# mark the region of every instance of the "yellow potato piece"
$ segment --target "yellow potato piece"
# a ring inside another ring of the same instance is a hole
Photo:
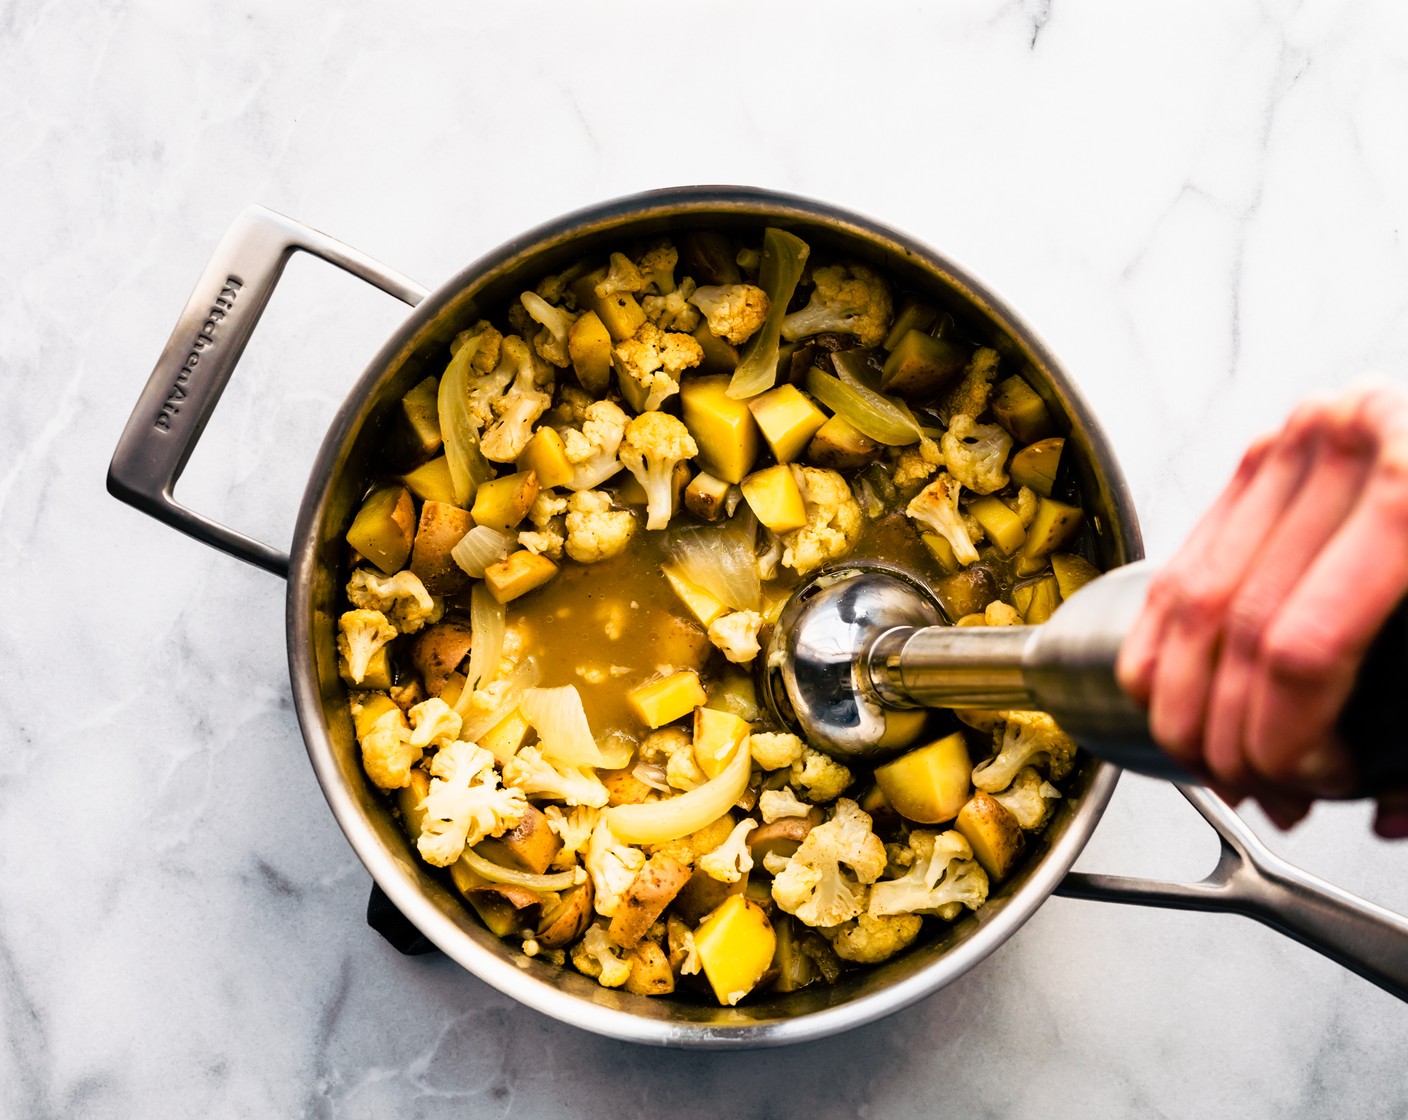
[[[516,709],[479,738],[478,744],[492,754],[496,762],[502,765],[514,756],[527,738],[530,726],[519,710]]]
[[[776,949],[776,937],[772,926],[762,908],[740,894],[732,894],[704,920],[693,935],[703,972],[720,1003],[726,1006],[734,1005],[751,991],[770,967]]]
[[[706,702],[707,696],[702,686],[697,671],[681,670],[665,677],[639,686],[627,693],[627,701],[633,712],[646,726],[655,729],[680,718]]]
[[[745,402],[779,463],[786,463],[795,460],[826,421],[826,416],[811,400],[793,385],[783,384]]]
[[[416,525],[415,509],[410,494],[405,487],[397,485],[379,488],[365,499],[346,535],[346,540],[351,547],[386,574],[393,574],[403,568],[410,553]]]
[[[1023,850],[1024,838],[1019,824],[1010,812],[999,802],[983,791],[977,791],[957,816],[954,827],[968,841],[976,859],[994,881],[1004,878],[1010,871]]]
[[[1030,560],[1046,556],[1058,550],[1072,538],[1081,524],[1084,512],[1079,508],[1042,496],[1038,501],[1036,514],[1027,530],[1027,538],[1021,549],[1022,556]]]
[[[701,624],[706,627],[722,615],[728,611],[728,607],[700,585],[688,579],[679,569],[672,565],[666,564],[661,566],[661,570],[677,596]]]
[[[1086,584],[1098,577],[1102,573],[1082,556],[1066,553],[1059,553],[1051,556],[1052,569],[1059,585],[1061,600],[1065,600]]]
[[[739,485],[744,497],[758,520],[773,532],[782,533],[802,528],[807,524],[805,505],[795,479],[788,464],[779,464],[747,476]]]
[[[532,471],[536,474],[540,488],[547,489],[564,485],[572,479],[575,469],[567,457],[564,441],[555,429],[543,425],[533,434],[516,465],[523,471]]]
[[[455,493],[447,458],[442,454],[402,476],[402,481],[416,498],[426,501],[434,501],[448,505],[455,505]]]
[[[485,569],[484,582],[493,596],[499,603],[506,603],[520,597],[550,581],[558,573],[558,566],[546,557],[522,550]]]
[[[594,311],[586,311],[573,323],[568,336],[568,353],[574,369],[584,389],[595,396],[603,396],[608,386],[611,370],[612,338],[601,319]]]
[[[935,742],[909,752],[875,769],[875,779],[892,808],[907,819],[922,824],[936,824],[953,819],[969,798],[972,766],[965,739],[961,733],[955,732]]]
[[[1013,601],[1027,625],[1038,625],[1048,620],[1060,604],[1061,598],[1058,581],[1054,575],[1048,574],[1035,581],[1017,586],[1013,590]]]
[[[696,761],[707,777],[713,778],[723,771],[738,745],[750,732],[749,724],[733,713],[708,707],[695,708],[693,743],[693,751]]]
[[[1050,498],[1054,485],[1065,440],[1059,437],[1054,437],[1037,441],[1014,454],[1009,465],[1009,471],[1013,484],[1019,487],[1027,486],[1041,496]]]
[[[726,392],[730,379],[724,375],[687,378],[681,385],[680,394],[682,417],[699,449],[697,460],[707,471],[725,482],[738,483],[746,476],[756,458],[758,446],[758,429],[748,402],[727,397]]]
[[[968,511],[983,527],[991,541],[1004,556],[1010,556],[1024,544],[1027,535],[1019,516],[997,497],[985,496],[973,500],[968,507]]]
[[[527,514],[541,489],[537,473],[530,469],[482,483],[477,489],[471,513],[476,524],[506,532],[517,526]]]

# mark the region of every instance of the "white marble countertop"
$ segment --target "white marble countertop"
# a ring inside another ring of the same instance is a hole
[[[660,185],[733,181],[807,194],[875,216],[947,251],[1008,297],[1063,356],[1109,431],[1134,490],[1152,554],[1167,552],[1221,483],[1243,444],[1307,393],[1369,367],[1408,374],[1408,8],[1381,2],[1023,0],[890,4],[287,4],[9,0],[0,17],[0,532],[9,563],[0,646],[7,695],[0,730],[0,1107],[4,1116],[633,1117],[1310,1117],[1408,1114],[1408,1007],[1322,958],[1246,920],[1053,899],[995,956],[922,1004],[845,1036],[782,1051],[699,1055],[637,1048],[588,1035],[518,1006],[444,959],[402,959],[363,924],[369,879],[333,822],[307,763],[289,699],[279,581],[182,538],[107,497],[102,480],[120,429],[212,245],[243,205],[258,201],[328,231],[432,286],[514,233],[589,202]],[[392,299],[303,258],[292,266],[180,487],[183,500],[282,548],[321,434],[346,388],[402,314]],[[1079,867],[1198,877],[1217,850],[1206,828],[1170,788],[1126,778]],[[1288,837],[1247,816],[1281,853],[1349,889],[1408,913],[1408,847],[1373,840],[1364,805],[1324,807]]]

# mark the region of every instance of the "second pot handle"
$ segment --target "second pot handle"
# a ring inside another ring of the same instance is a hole
[[[195,538],[282,577],[287,575],[289,556],[178,504],[172,493],[291,255],[300,250],[327,261],[413,306],[429,293],[420,285],[360,252],[320,232],[258,205],[242,212],[222,237],[187,303],[126,426],[110,465],[106,486],[115,497]]]
[[[1226,804],[1204,788],[1178,785],[1180,791],[1219,834],[1222,849],[1216,867],[1203,881],[1187,884],[1070,871],[1055,892],[1061,896],[1178,909],[1230,912],[1248,916],[1314,949],[1399,998],[1408,1001],[1408,919],[1348,893],[1289,864],[1270,851]]]

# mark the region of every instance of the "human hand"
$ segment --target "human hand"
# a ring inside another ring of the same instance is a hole
[[[1174,758],[1232,802],[1251,795],[1280,827],[1289,828],[1304,816],[1315,797],[1344,795],[1355,786],[1354,764],[1334,728],[1370,643],[1408,590],[1408,392],[1383,380],[1361,383],[1336,399],[1313,399],[1299,406],[1281,429],[1251,446],[1228,485],[1168,565],[1153,578],[1144,610],[1122,647],[1117,669],[1121,687],[1149,709],[1152,735]],[[1408,789],[1381,793],[1374,828],[1385,837],[1408,837]]]

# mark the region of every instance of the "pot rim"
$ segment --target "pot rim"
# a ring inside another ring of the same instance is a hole
[[[975,302],[992,310],[1058,383],[1072,419],[1090,445],[1119,512],[1129,562],[1144,554],[1138,524],[1126,483],[1103,432],[1081,394],[1040,336],[1003,300],[947,256],[905,234],[850,211],[791,194],[737,186],[686,186],[647,191],[587,206],[544,223],[486,253],[430,293],[390,336],[351,388],[330,425],[312,469],[294,530],[286,605],[288,657],[295,708],[313,769],[337,823],[375,882],[406,917],[445,954],[498,991],[561,1022],[624,1041],[681,1047],[719,1049],[777,1046],[823,1038],[877,1020],[935,992],[982,961],[1016,932],[1052,893],[1083,850],[1112,795],[1120,770],[1095,760],[1089,785],[1066,827],[1001,911],[931,964],[896,983],[833,1007],[768,1022],[741,1021],[737,1027],[647,1017],[592,1002],[557,988],[474,942],[428,899],[402,863],[381,843],[339,774],[309,651],[313,646],[311,599],[317,568],[317,528],[323,519],[336,460],[361,421],[359,411],[380,378],[418,332],[480,275],[590,227],[659,212],[740,213],[784,219],[791,216],[890,243],[953,280]]]

